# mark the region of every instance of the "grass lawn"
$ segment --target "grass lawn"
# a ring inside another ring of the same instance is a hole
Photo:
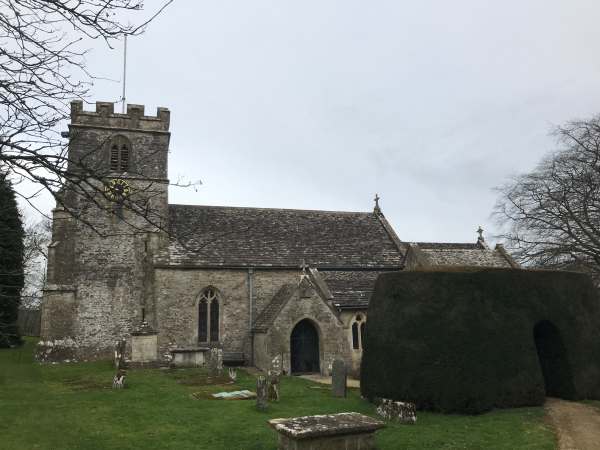
[[[33,362],[32,353],[35,341],[29,339],[23,348],[15,350],[0,350],[0,448],[14,450],[52,449],[57,450],[84,449],[249,449],[276,449],[276,435],[265,422],[270,418],[351,411],[374,415],[374,407],[360,398],[358,391],[352,389],[347,399],[332,399],[328,387],[293,377],[284,377],[281,386],[281,402],[271,405],[268,412],[256,412],[254,400],[230,401],[208,399],[208,393],[239,389],[254,389],[255,381],[252,375],[239,371],[236,386],[205,385],[203,373],[197,369],[175,370],[132,370],[128,373],[126,389],[113,391],[110,387],[114,370],[105,362],[39,366]],[[376,435],[380,449],[555,449],[555,439],[551,430],[544,425],[542,407],[495,411],[479,416],[444,415],[420,412],[416,426],[390,424]]]

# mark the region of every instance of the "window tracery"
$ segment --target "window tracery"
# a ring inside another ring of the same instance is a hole
[[[219,295],[216,289],[211,287],[207,287],[201,292],[198,304],[198,341],[206,343],[211,342],[218,342],[220,337],[219,328],[219,313],[220,315]]]

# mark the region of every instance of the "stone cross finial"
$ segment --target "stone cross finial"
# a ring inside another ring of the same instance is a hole
[[[376,192],[374,200],[375,202],[374,212],[377,213],[381,213],[381,208],[380,210],[379,202],[380,198]]]
[[[478,240],[483,241],[484,241],[483,233],[484,231],[480,225],[477,230],[477,232],[479,235],[479,236]]]

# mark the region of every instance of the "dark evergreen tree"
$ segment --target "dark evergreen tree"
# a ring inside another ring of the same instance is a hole
[[[19,345],[21,341],[17,325],[18,311],[20,300],[20,296],[24,283],[23,256],[23,245],[24,233],[21,218],[18,209],[14,191],[5,174],[0,174],[0,347],[8,347]]]

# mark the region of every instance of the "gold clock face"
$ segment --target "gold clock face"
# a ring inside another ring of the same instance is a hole
[[[122,200],[130,194],[131,190],[130,185],[125,180],[121,179],[112,179],[105,188],[105,190],[107,197],[114,201]]]

